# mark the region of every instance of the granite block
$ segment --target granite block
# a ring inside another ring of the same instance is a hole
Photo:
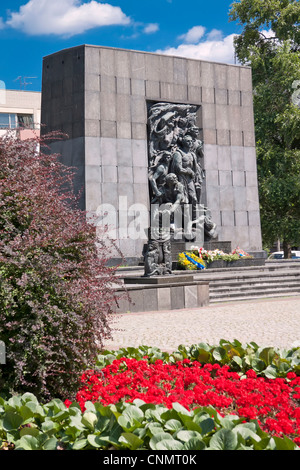
[[[240,172],[245,170],[244,150],[244,147],[232,146],[231,149],[231,154],[232,170],[235,171],[240,171]]]
[[[159,99],[160,97],[160,84],[158,81],[150,80],[146,80],[146,95],[148,99]]]
[[[147,117],[146,102],[144,97],[134,96],[132,96],[131,103],[131,118],[133,123],[141,123],[146,124],[147,122]]]
[[[145,79],[146,77],[146,72],[145,55],[144,53],[136,52],[132,51],[130,55],[130,65],[131,75],[130,73],[131,78],[136,79]]]
[[[117,151],[117,163],[118,167],[132,167],[132,143],[131,139],[117,139],[116,145]]]
[[[216,129],[219,130],[224,129],[228,130],[230,127],[228,110],[228,106],[226,105],[222,105],[216,104]]]
[[[119,122],[126,122],[131,123],[131,100],[129,95],[125,94],[121,94],[116,96],[116,120]]]
[[[239,211],[235,211],[235,225],[238,227],[243,226],[247,226],[248,224],[248,212],[245,210],[241,210]]]
[[[232,211],[226,210],[222,210],[221,213],[221,221],[222,226],[228,226],[233,227],[235,224],[234,212]]]
[[[116,121],[105,120],[101,119],[100,124],[100,136],[104,138],[116,138],[117,134],[117,126]]]
[[[100,92],[100,112],[101,120],[106,121],[116,121],[117,119],[116,98],[116,94],[111,92]]]
[[[242,102],[241,93],[239,90],[233,90],[229,89],[228,92],[228,102],[229,106],[241,106]]]
[[[230,170],[219,170],[218,175],[219,185],[222,186],[228,186],[232,185],[233,181],[232,176],[232,171]]]
[[[125,94],[130,95],[131,93],[131,79],[126,77],[116,77],[116,90],[117,94]]]
[[[215,104],[215,90],[214,88],[210,88],[206,86],[202,86],[202,102],[204,103],[208,103]]]
[[[132,139],[141,140],[146,140],[147,138],[147,126],[146,122],[144,123],[140,123],[132,122]]]
[[[131,123],[129,122],[122,122],[118,121],[116,124],[117,128],[117,139],[131,139],[132,134]]]
[[[133,182],[133,170],[132,166],[122,166],[118,165],[117,167],[118,173],[118,182],[121,183],[132,184]]]
[[[115,51],[114,49],[106,48],[100,48],[100,74],[103,75],[116,76],[115,67]]]
[[[228,94],[227,89],[221,89],[217,88],[215,91],[215,100],[216,104],[227,105],[228,103]]]
[[[243,211],[247,210],[248,206],[247,201],[247,196],[246,187],[237,187],[237,186],[233,188],[234,194],[234,209],[237,211]]]
[[[144,311],[157,311],[158,309],[158,299],[156,289],[146,289],[142,291],[141,294],[143,296],[144,304]]]
[[[234,195],[234,188],[231,186],[224,186],[220,187],[220,202],[219,206],[221,211],[225,211],[227,210],[232,211],[235,209],[234,200],[235,202]]]
[[[227,77],[227,72],[228,66],[224,64],[219,64],[215,63],[214,66],[215,85],[216,89],[226,89],[228,88]]]
[[[117,166],[117,141],[115,138],[103,137],[101,138],[100,139],[100,146],[101,164],[104,166]]]
[[[86,185],[88,185],[93,182],[96,183],[101,183],[102,181],[102,174],[101,167],[98,165],[87,165],[86,163],[85,170],[85,181]]]
[[[227,67],[227,86],[228,90],[232,90],[236,91],[241,89],[240,86],[240,67],[236,66],[229,66],[231,67]]]
[[[179,286],[177,287],[171,287],[171,308],[174,309],[181,309],[185,308],[184,295],[184,288],[183,286]]]
[[[102,169],[103,181],[106,182],[117,183],[118,178],[117,171],[117,166],[110,166],[106,165],[102,167]]]
[[[130,51],[118,49],[115,49],[115,66],[116,76],[121,77],[125,77],[130,78],[131,76],[130,55]]]
[[[100,96],[99,92],[95,91],[86,91],[85,96],[85,115],[86,119],[95,120],[100,120]]]
[[[215,145],[207,144],[205,139],[204,148],[204,166],[206,170],[218,170],[218,147]]]
[[[161,88],[161,99],[164,100],[168,100],[172,101],[177,98],[174,97],[176,96],[174,92],[174,84],[172,83],[165,82],[161,82],[160,86]]]
[[[208,129],[205,127],[203,129],[203,139],[206,144],[215,145],[216,145],[217,141],[217,133],[215,129]],[[203,125],[205,126],[205,124]]]
[[[209,283],[199,283],[197,286],[197,298],[198,300],[197,305],[198,307],[207,306],[209,303]]]
[[[143,79],[131,79],[131,91],[132,95],[134,95],[145,96],[146,94],[145,80]]]
[[[86,73],[85,78],[85,82],[84,87],[85,85],[85,90],[90,91],[100,92],[100,78],[99,74],[91,73]]]
[[[260,226],[260,214],[259,210],[249,210],[248,214],[249,226]]]
[[[221,194],[220,187],[218,186],[214,186],[210,185],[207,189],[207,195],[206,193],[207,201],[207,205],[210,209],[211,211],[216,210],[220,210],[220,200]]]
[[[187,59],[183,58],[174,57],[173,66],[174,64],[174,82],[178,84],[182,84],[186,85],[188,81],[187,66]]]
[[[232,167],[231,158],[231,149],[229,146],[219,145],[217,149],[217,153],[218,163],[217,167],[220,171],[221,170],[231,171]]]
[[[256,172],[257,171],[256,154],[256,150],[254,146],[250,147],[245,147],[243,151],[244,153],[245,170],[248,171],[252,171]]]
[[[188,85],[187,92],[188,97],[188,101],[193,103],[196,104],[200,104],[202,101],[202,89],[200,86]]]
[[[215,76],[214,63],[206,62],[202,61],[204,62],[201,62],[201,77],[203,86],[209,87],[210,88],[214,88],[215,86]]]
[[[244,114],[242,111],[242,107],[238,105],[231,105],[229,106],[228,107],[228,116],[230,128],[231,131],[242,131],[244,128],[244,123],[243,118]]]
[[[187,62],[187,81],[188,85],[193,86],[199,87],[199,84],[201,84],[201,61],[190,60],[188,61]]]
[[[253,186],[257,187],[258,186],[258,182],[257,173],[256,171],[247,171],[246,173],[245,171],[245,175],[246,185],[249,186]]]
[[[251,91],[252,93],[252,75],[251,68],[249,67],[241,67],[240,70],[240,86],[242,91]]]
[[[247,201],[247,205],[248,211],[256,211],[259,206],[258,189],[255,187],[246,187]]]
[[[246,173],[243,171],[233,171],[232,174],[232,178],[233,186],[245,186],[246,184]]]
[[[159,288],[157,291],[158,306],[158,310],[170,310],[171,308],[171,292],[170,288],[168,288],[162,287],[164,288]]]
[[[216,112],[215,105],[213,104],[208,103],[204,103],[202,107],[202,119],[206,129],[216,129]]]
[[[100,137],[100,120],[98,119],[86,119],[85,122],[85,136],[90,137]]]
[[[186,286],[185,284],[184,289],[184,296],[185,308],[196,308],[198,305],[198,294],[197,287],[196,285],[192,286]]]

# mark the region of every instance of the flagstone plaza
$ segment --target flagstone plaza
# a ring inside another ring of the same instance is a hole
[[[187,346],[203,342],[213,345],[218,344],[221,339],[230,340],[236,339],[244,344],[253,341],[260,346],[275,347],[282,349],[289,349],[295,344],[300,344],[300,296],[286,298],[285,297],[269,299],[233,302],[224,302],[199,308],[167,311],[118,314],[114,319],[112,329],[112,339],[104,345],[109,349],[117,349],[123,347],[137,347],[141,345],[154,346],[169,352],[177,349],[180,344]]]

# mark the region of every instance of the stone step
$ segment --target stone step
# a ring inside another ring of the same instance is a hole
[[[300,294],[300,286],[299,285],[295,286],[289,286],[285,287],[277,286],[277,288],[270,288],[265,286],[261,289],[257,288],[254,290],[250,288],[238,289],[228,289],[223,291],[219,291],[215,292],[214,290],[210,289],[209,297],[210,301],[217,299],[232,298],[232,299],[245,296],[253,298],[283,295]]]
[[[259,289],[260,290],[265,289],[269,289],[276,290],[282,288],[295,288],[300,290],[300,284],[297,280],[297,282],[288,282],[282,283],[284,282],[268,283],[255,283],[247,284],[249,283],[240,284],[220,285],[210,284],[210,292],[217,293],[238,291]]]
[[[299,295],[300,294],[296,292],[276,293],[272,292],[272,293],[265,294],[267,293],[257,293],[254,295],[249,295],[249,296],[245,294],[240,296],[232,297],[213,297],[209,299],[209,303],[213,304],[216,303],[233,302],[248,301],[267,298],[277,298],[294,297]]]

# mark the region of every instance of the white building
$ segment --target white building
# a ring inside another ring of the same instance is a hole
[[[22,90],[6,90],[4,86],[1,87],[1,82],[0,85],[0,136],[6,133],[8,129],[15,130],[19,138],[23,140],[32,137],[34,134],[40,136],[41,105],[41,92],[37,92]]]

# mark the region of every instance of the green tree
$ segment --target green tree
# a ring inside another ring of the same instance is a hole
[[[300,75],[300,3],[294,0],[242,0],[231,5],[230,19],[238,22],[242,29],[241,34],[235,38],[235,47],[237,58],[241,64],[250,65],[252,70],[254,97],[254,108],[258,174],[263,240],[265,245],[271,246],[279,237],[282,241],[286,258],[290,256],[291,244],[300,244],[300,114],[298,94]]]

